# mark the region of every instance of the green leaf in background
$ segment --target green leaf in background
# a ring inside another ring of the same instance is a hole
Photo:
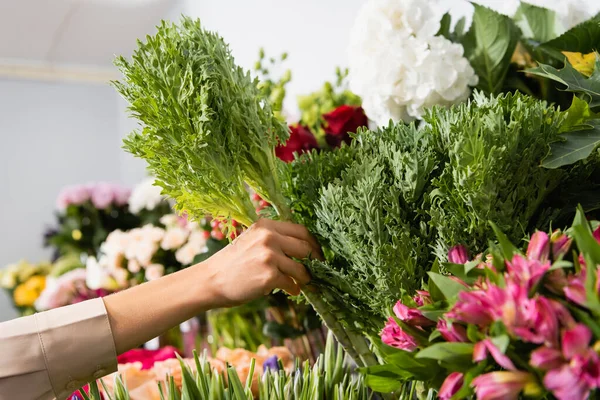
[[[474,4],[475,9],[471,27],[461,41],[466,55],[479,78],[478,88],[488,93],[498,93],[502,87],[510,65],[512,56],[517,45],[520,35],[519,29],[509,17],[478,4]]]
[[[452,31],[452,18],[450,13],[445,13],[442,18],[440,22],[440,29],[436,35],[437,36],[442,36],[449,40],[453,42],[460,42],[465,34],[465,27],[466,21],[464,17],[459,19],[456,23]]]
[[[441,291],[443,295],[446,300],[452,300],[457,296],[459,292],[464,291],[466,288],[462,285],[456,281],[447,276],[446,276],[432,272],[428,272],[430,279],[437,287]]]
[[[559,70],[549,65],[541,64],[537,68],[527,69],[527,73],[543,77],[560,83],[566,86],[566,91],[572,92],[581,95],[590,105],[592,109],[600,106],[600,56],[597,54],[594,71],[590,77],[587,77],[578,71],[565,59],[564,68]]]
[[[555,12],[546,8],[545,8],[522,2],[521,3],[514,18],[516,23],[523,33],[523,37],[542,43],[547,42],[557,37],[556,16]]]
[[[493,229],[502,252],[505,259],[512,260],[513,256],[519,253],[519,251],[512,243],[508,238],[500,229],[497,225],[492,222],[490,224]]]
[[[567,116],[561,129],[565,132],[561,136],[564,141],[556,142],[551,144],[551,153],[542,161],[542,166],[546,168],[558,168],[562,166],[572,164],[576,162],[587,158],[600,143],[600,122],[599,115],[592,112],[588,103],[574,96],[572,106],[566,111]]]
[[[563,59],[561,52],[565,51],[574,52],[578,52],[586,54],[597,50],[600,43],[600,14],[574,27],[560,36],[542,44],[541,49],[548,54],[552,56],[559,61]]]
[[[442,343],[436,343],[420,351],[416,356],[417,359],[431,359],[439,361],[443,361],[449,363],[471,363],[474,345],[470,343],[448,342],[444,342]]]

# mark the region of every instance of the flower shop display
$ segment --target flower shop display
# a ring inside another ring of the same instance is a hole
[[[161,216],[158,225],[147,224],[127,231],[115,230],[108,234],[105,242],[101,245],[98,257],[89,257],[86,264],[87,276],[87,286],[92,289],[119,290],[157,279],[168,273],[172,273],[195,263],[200,257],[204,258],[224,247],[224,234],[219,230],[212,230],[219,227],[218,223],[211,224],[206,218],[201,223],[188,221],[186,218],[171,214]]]
[[[388,347],[383,350],[387,364],[367,370],[367,383],[384,392],[396,390],[407,380],[425,381],[427,387],[439,389],[438,398],[516,399],[522,395],[537,398],[552,396],[560,400],[595,398],[600,382],[600,359],[598,352],[600,303],[598,285],[598,275],[600,263],[600,230],[598,222],[588,222],[580,210],[570,230],[549,232],[537,231],[531,236],[526,252],[522,253],[497,229],[498,245],[493,245],[491,253],[469,259],[465,248],[460,245],[451,249],[445,269],[453,273],[449,277],[430,272],[429,291],[419,291],[412,299],[408,293],[393,307],[393,313],[381,333],[381,339]]]
[[[220,358],[209,358],[205,355],[191,359],[172,359],[155,363],[151,370],[142,370],[139,363],[120,366],[120,372],[113,377],[105,378],[101,381],[101,386],[110,398],[115,400],[160,399],[164,398],[169,400],[188,399],[274,399],[308,400],[316,399],[363,400],[375,398],[366,387],[362,378],[352,374],[344,362],[345,356],[341,348],[335,348],[332,340],[328,340],[327,350],[312,368],[308,362],[293,361],[288,350],[284,348],[261,349],[255,354],[242,350],[227,349],[219,354]],[[102,393],[98,384],[93,383],[88,393],[83,392],[79,395],[86,400],[101,400]]]
[[[50,273],[52,266],[50,263],[31,264],[24,260],[14,264],[9,265],[0,270],[0,287],[6,291],[12,301],[14,307],[20,315],[29,315],[35,312],[34,304],[46,286],[46,276]]]
[[[118,185],[107,183],[94,183],[64,187],[57,198],[56,211],[57,225],[49,229],[45,235],[45,244],[56,249],[56,257],[73,252],[79,254],[95,255],[101,244],[109,233],[117,229],[129,229],[140,225],[139,218],[129,211],[128,204],[130,193],[129,189]]]
[[[436,107],[422,111],[423,124],[391,124],[376,131],[361,130],[350,144],[328,153],[310,152],[287,164],[275,159],[276,146],[290,138],[288,129],[276,116],[254,81],[235,64],[226,45],[217,35],[203,30],[199,23],[183,17],[180,26],[163,23],[155,36],[140,44],[131,61],[119,58],[117,62],[125,78],[115,84],[145,128],[126,139],[125,146],[132,153],[147,160],[149,167],[166,193],[177,201],[176,207],[194,217],[210,213],[225,221],[238,221],[247,227],[259,217],[247,191],[248,186],[272,207],[270,217],[303,223],[322,243],[327,262],[305,261],[315,279],[302,293],[360,366],[378,365],[377,357],[365,339],[375,337],[388,315],[388,306],[400,292],[418,290],[435,260],[445,260],[449,247],[459,242],[476,251],[483,251],[495,235],[488,222],[495,221],[512,241],[520,240],[526,230],[564,223],[573,215],[576,204],[585,202],[586,211],[598,209],[598,154],[586,136],[576,136],[583,130],[593,130],[595,121],[593,79],[584,80],[571,89],[582,93],[582,99],[572,98],[573,106],[566,112],[524,93],[495,94],[502,89],[518,38],[501,36],[514,25],[511,19],[476,5],[473,25],[467,36],[475,43],[467,58],[480,79],[480,88],[493,94],[476,91],[469,102],[447,109]],[[487,26],[495,27],[500,39],[509,43],[491,71],[478,64],[489,53]],[[578,156],[570,156],[560,165],[540,167],[550,157],[558,157],[560,144],[574,145]],[[432,28],[426,23],[419,25],[429,39]],[[538,81],[549,87],[553,80],[544,78]],[[185,74],[190,68],[198,73]]]

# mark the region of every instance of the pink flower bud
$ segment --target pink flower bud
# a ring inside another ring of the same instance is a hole
[[[438,396],[439,400],[450,400],[460,389],[463,385],[464,381],[464,377],[462,373],[457,372],[453,372],[445,379],[439,391]]]
[[[384,343],[392,347],[412,352],[417,348],[417,343],[415,339],[410,335],[403,331],[393,318],[389,318],[387,323],[383,329],[381,333],[381,338]]]
[[[526,254],[528,259],[533,260],[537,260],[543,262],[548,261],[549,257],[550,248],[549,237],[545,232],[538,231],[533,234],[529,243],[528,248]]]
[[[468,257],[468,253],[466,247],[462,245],[458,245],[453,247],[449,250],[448,257],[449,262],[456,264],[464,264],[468,262],[469,261]]]

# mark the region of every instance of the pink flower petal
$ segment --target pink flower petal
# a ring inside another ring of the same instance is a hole
[[[534,350],[531,354],[530,363],[533,367],[538,368],[544,370],[548,370],[557,368],[561,366],[564,362],[562,354],[559,350],[544,346]]]
[[[576,355],[585,353],[592,337],[592,332],[588,327],[582,324],[578,324],[570,329],[565,330],[562,337],[562,349],[564,357],[569,360]]]
[[[441,400],[450,400],[460,389],[463,385],[464,381],[462,373],[457,372],[453,372],[446,378],[441,387],[438,394],[438,398]]]

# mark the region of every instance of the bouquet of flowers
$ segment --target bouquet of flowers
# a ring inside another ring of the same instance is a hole
[[[92,289],[119,290],[145,282],[157,279],[166,274],[174,272],[205,259],[225,245],[225,234],[219,230],[220,224],[207,218],[199,222],[193,222],[174,214],[168,214],[161,217],[158,225],[147,224],[127,231],[115,230],[108,235],[105,242],[101,245],[98,257],[89,256],[86,263],[87,275],[87,286]]]
[[[531,237],[526,252],[522,253],[498,230],[498,245],[492,245],[490,253],[468,260],[466,248],[460,245],[451,249],[447,262],[439,268],[453,273],[447,276],[431,271],[428,291],[420,291],[413,297],[406,295],[392,308],[394,312],[381,332],[382,341],[386,346],[381,351],[388,364],[365,370],[368,383],[378,390],[386,392],[396,390],[410,380],[424,381],[427,387],[439,389],[438,396],[442,399],[458,399],[474,395],[478,399],[517,399],[521,394],[538,398],[553,396],[560,400],[588,399],[600,386],[600,326],[598,322],[600,315],[600,230],[598,222],[588,222],[580,210],[571,228],[565,231],[556,230],[548,234],[537,230]]]
[[[21,315],[27,315],[35,313],[34,305],[46,286],[47,276],[51,271],[53,265],[49,263],[32,264],[25,261],[21,261],[15,264],[9,265],[0,270],[0,287],[6,290],[12,300],[14,306]]]
[[[99,250],[100,245],[111,231],[118,229],[129,229],[140,225],[140,219],[129,211],[128,204],[130,193],[129,189],[114,184],[104,183],[94,183],[66,187],[61,191],[57,199],[57,226],[48,230],[45,236],[45,245],[54,247],[56,251],[55,258],[71,252],[93,255]]]

